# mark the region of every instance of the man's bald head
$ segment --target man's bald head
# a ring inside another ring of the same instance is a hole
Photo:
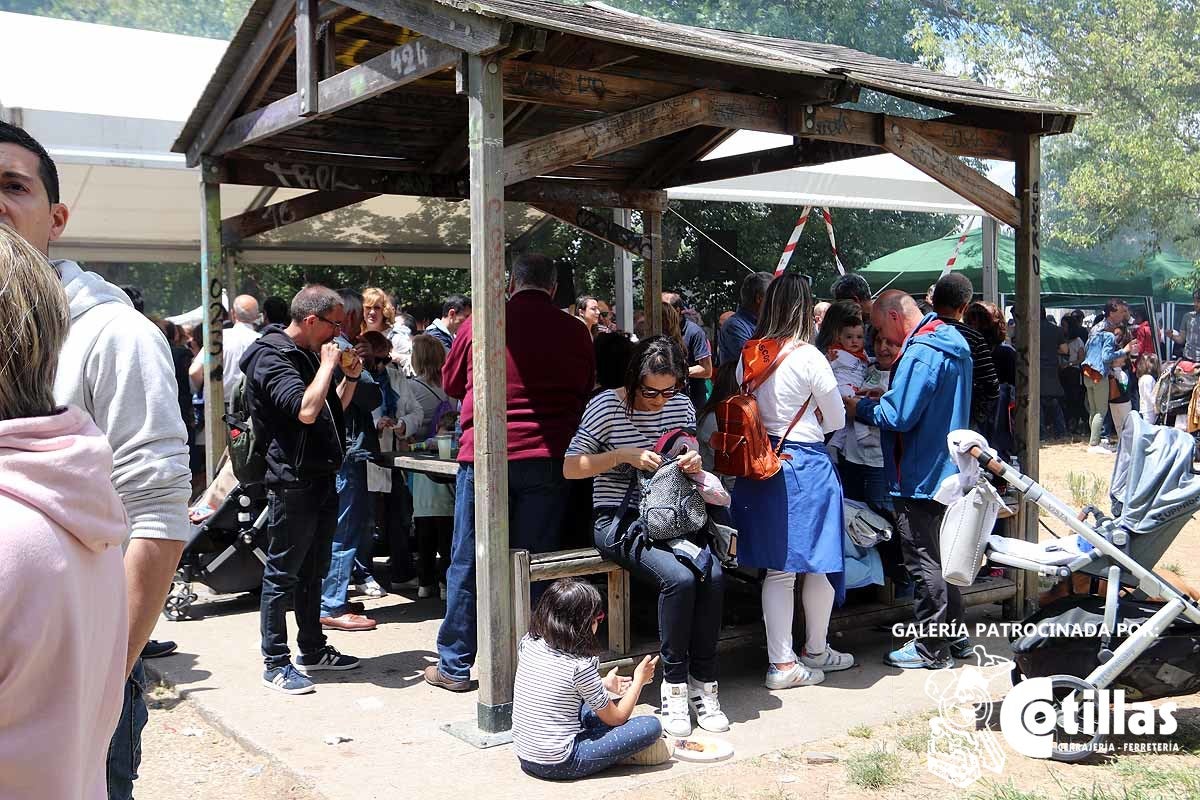
[[[921,321],[923,315],[912,297],[900,290],[889,290],[884,292],[875,300],[871,313],[872,324],[881,336],[897,346],[902,344]]]
[[[260,315],[258,302],[253,296],[247,295],[240,295],[235,298],[233,305],[233,315],[235,322],[239,322],[249,324],[255,324],[259,319]]]

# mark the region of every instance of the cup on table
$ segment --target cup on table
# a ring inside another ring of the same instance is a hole
[[[448,434],[443,435],[438,435],[436,438],[439,458],[443,460],[450,460],[452,451],[452,436]]]

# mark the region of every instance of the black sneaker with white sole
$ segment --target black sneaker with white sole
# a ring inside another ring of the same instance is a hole
[[[286,694],[295,695],[310,693],[315,690],[313,682],[299,672],[290,662],[282,666],[268,669],[264,672],[262,682],[264,686]]]
[[[295,667],[301,673],[307,675],[314,671],[323,670],[342,671],[357,668],[360,664],[360,660],[355,657],[342,654],[331,645],[327,645],[315,653],[307,655],[301,654],[296,658]]]

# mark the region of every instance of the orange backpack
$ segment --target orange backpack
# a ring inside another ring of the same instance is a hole
[[[772,477],[781,469],[781,460],[791,459],[782,450],[787,437],[806,411],[811,400],[811,394],[796,414],[777,447],[772,449],[768,434],[763,424],[754,393],[797,347],[791,342],[781,346],[777,339],[749,340],[742,349],[743,382],[738,393],[720,402],[715,409],[717,429],[709,441],[714,453],[714,471],[734,477],[762,480]]]

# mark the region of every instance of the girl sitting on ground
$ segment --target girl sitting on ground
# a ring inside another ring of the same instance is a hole
[[[615,668],[600,679],[596,632],[604,617],[601,596],[591,584],[567,578],[556,581],[540,598],[532,616],[528,634],[521,639],[514,688],[512,727],[514,746],[522,768],[529,775],[548,780],[567,780],[588,776],[618,763],[654,765],[668,761],[671,753],[662,737],[662,726],[655,716],[631,717],[642,689],[652,681],[658,657],[644,657],[630,678],[619,677]]]

